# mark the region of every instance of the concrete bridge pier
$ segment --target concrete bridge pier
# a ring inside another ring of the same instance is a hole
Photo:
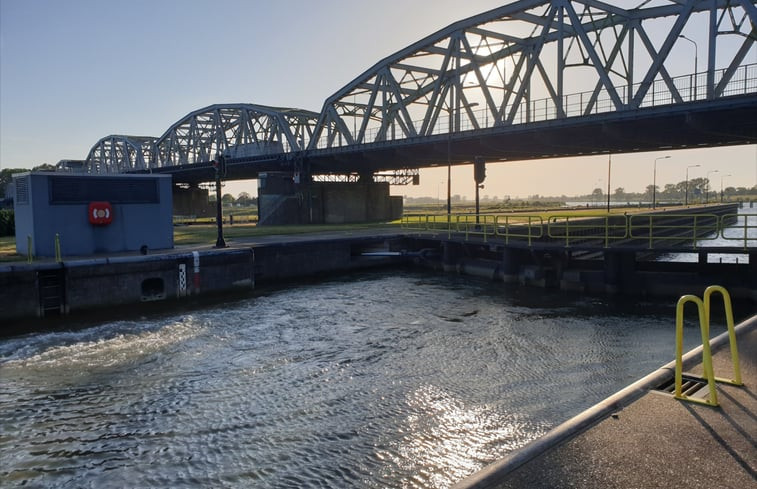
[[[502,259],[499,268],[499,274],[503,282],[508,283],[517,283],[520,279],[520,271],[522,263],[527,263],[527,253],[522,250],[511,248],[504,248],[502,255]]]
[[[374,183],[371,178],[361,176],[359,182],[314,182],[306,173],[276,172],[260,173],[258,193],[259,204],[259,225],[328,224],[380,222],[398,219],[402,216],[402,197],[392,197],[389,193],[389,183]]]
[[[457,272],[460,258],[462,254],[462,247],[458,243],[448,242],[444,242],[442,245],[442,268],[444,272]]]
[[[604,275],[605,291],[607,294],[614,295],[622,292],[631,287],[635,276],[635,252],[605,251],[603,263],[604,267]]]

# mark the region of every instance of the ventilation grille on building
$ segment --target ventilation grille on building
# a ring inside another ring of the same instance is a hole
[[[158,182],[153,179],[123,178],[100,178],[65,176],[50,177],[50,204],[77,204],[95,201],[107,201],[112,203],[131,204],[153,204],[159,202]]]
[[[29,205],[29,176],[22,176],[24,177],[19,177],[14,180],[15,186],[15,203],[18,204]]]

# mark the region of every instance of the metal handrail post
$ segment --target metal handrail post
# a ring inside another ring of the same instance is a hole
[[[737,344],[734,326],[734,322],[732,306],[730,295],[724,287],[715,285],[706,288],[704,295],[704,309],[707,322],[709,326],[711,309],[710,305],[711,301],[711,295],[714,293],[720,293],[723,299],[726,319],[733,370],[733,379],[715,378],[716,381],[727,383],[740,386],[743,385],[740,373],[739,360]]]
[[[676,349],[675,372],[675,385],[674,398],[712,406],[718,406],[717,395],[712,363],[712,356],[709,341],[709,325],[706,319],[704,303],[701,299],[693,295],[684,295],[679,300],[676,307]],[[682,360],[683,352],[683,319],[684,305],[688,302],[694,302],[697,307],[699,318],[703,352],[703,363],[705,378],[707,381],[710,395],[709,399],[702,400],[684,395],[682,391],[683,364]]]

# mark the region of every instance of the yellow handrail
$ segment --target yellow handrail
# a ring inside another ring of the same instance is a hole
[[[676,349],[675,372],[675,385],[674,398],[712,406],[718,406],[717,395],[712,364],[712,358],[709,341],[709,325],[705,313],[703,300],[698,297],[693,295],[684,295],[679,299],[676,309]],[[687,302],[692,302],[696,304],[698,311],[701,335],[702,337],[704,377],[707,381],[709,389],[709,399],[699,399],[690,397],[682,394],[682,390],[683,364],[682,360],[683,352],[683,317],[684,307]]]
[[[679,299],[676,309],[676,353],[675,376],[675,398],[718,407],[717,395],[714,382],[721,382],[739,386],[743,385],[740,373],[738,352],[734,325],[732,305],[729,293],[723,286],[714,285],[706,288],[702,299],[693,295],[684,295]],[[682,394],[682,373],[683,318],[684,307],[687,302],[692,302],[696,304],[698,311],[702,341],[704,378],[708,382],[709,392],[709,399],[703,400],[689,397]],[[723,299],[729,338],[729,344],[733,368],[733,379],[727,379],[715,377],[713,368],[709,334],[711,311],[711,296],[715,293],[720,293]]]
[[[734,324],[732,305],[729,293],[723,286],[714,285],[706,288],[703,299],[706,319],[709,326],[711,314],[710,300],[713,293],[720,293],[723,299],[729,338],[729,344],[733,368],[733,379],[715,378],[716,381],[742,386],[743,385],[740,373],[738,352]]]

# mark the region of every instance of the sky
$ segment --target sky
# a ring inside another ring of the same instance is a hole
[[[255,0],[0,0],[0,168],[27,168],[64,159],[84,159],[97,140],[111,134],[159,137],[174,123],[195,110],[216,103],[248,103],[302,108],[319,112],[326,99],[379,60],[456,21],[502,5],[502,0],[381,0],[280,0],[276,2]],[[709,177],[712,186],[757,186],[757,145],[713,149],[685,150],[612,156],[610,189],[621,187],[630,192],[641,192],[653,181],[653,163],[657,159],[657,186],[684,181],[688,166],[689,178]],[[484,195],[517,197],[588,194],[596,187],[607,189],[608,156],[488,164]],[[421,186],[392,187],[393,195],[446,197],[446,167],[421,171]],[[451,192],[473,198],[474,188],[472,167],[454,168]],[[256,192],[255,182],[229,182],[223,193]]]

